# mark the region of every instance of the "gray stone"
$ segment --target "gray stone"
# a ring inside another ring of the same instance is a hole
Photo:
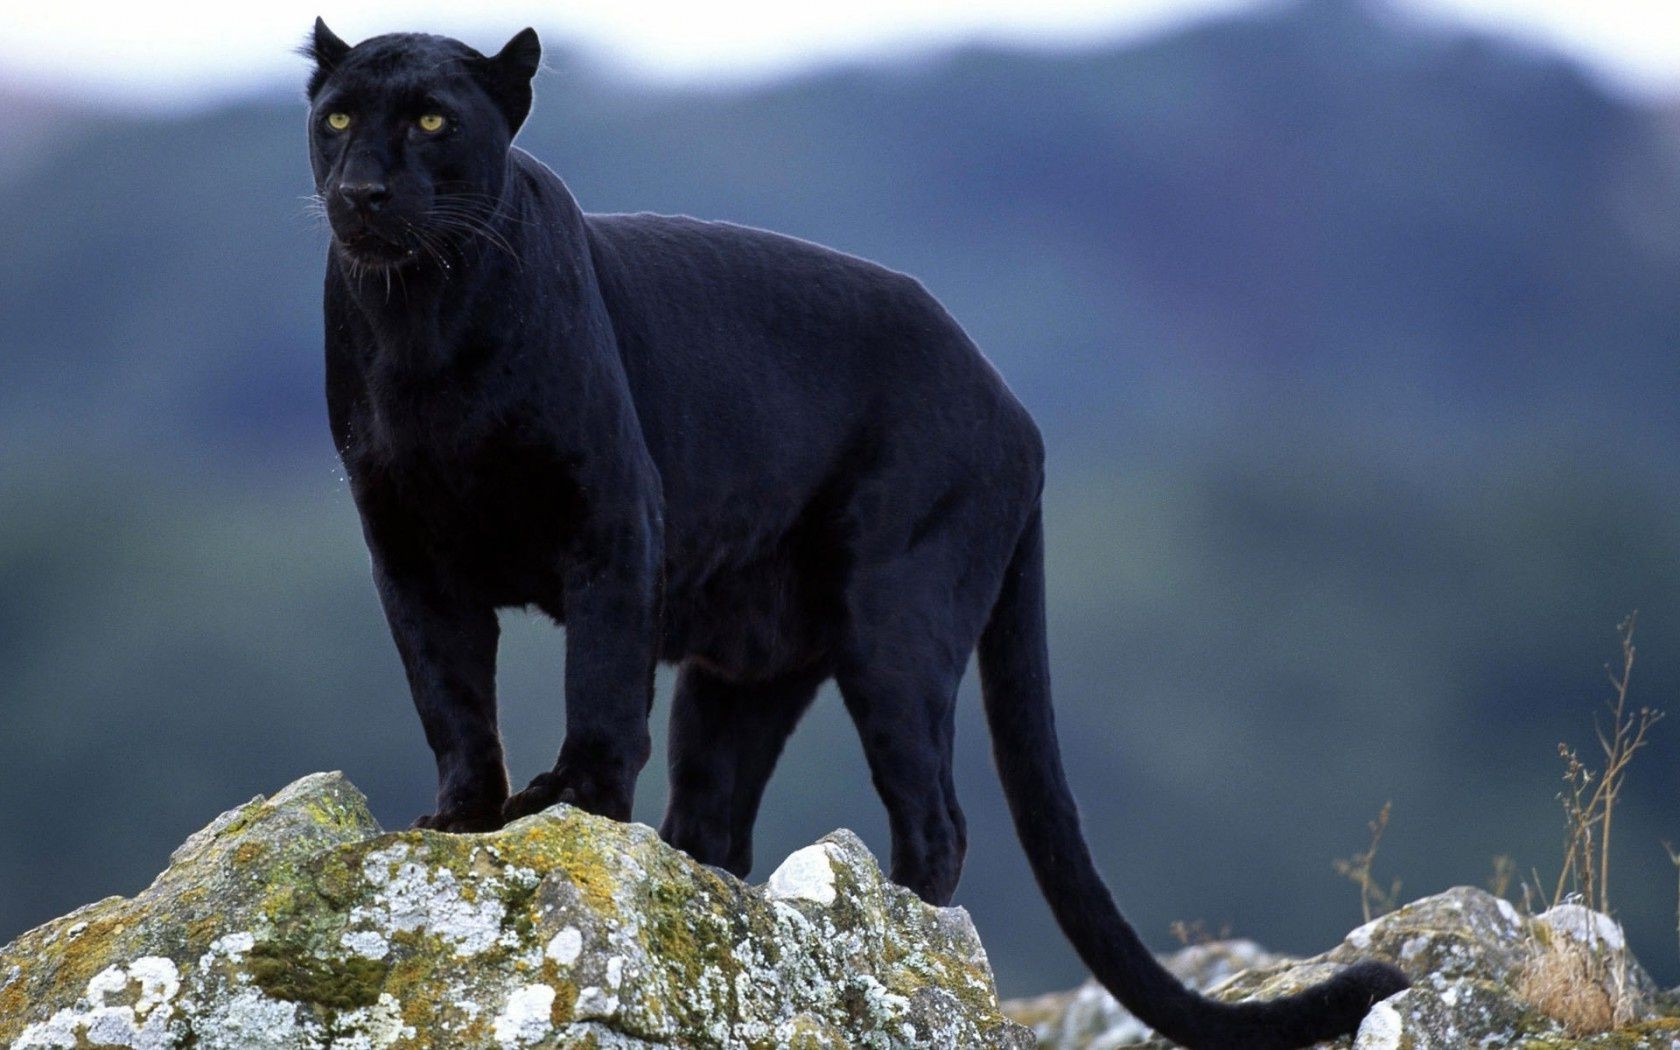
[[[1354,930],[1340,946],[1306,961],[1270,957],[1246,941],[1189,948],[1162,961],[1188,984],[1221,1000],[1267,999],[1299,991],[1357,960],[1375,958],[1398,964],[1412,978],[1414,987],[1375,1006],[1356,1035],[1324,1046],[1347,1050],[1561,1050],[1565,1048],[1680,1050],[1680,1001],[1658,989],[1627,951],[1619,927],[1607,917],[1573,904],[1528,917],[1508,902],[1475,888],[1458,888],[1416,902]],[[1164,1050],[1167,1046],[1093,983],[1073,992],[1005,1003],[1005,1011],[1033,1029],[1042,1046],[1067,1050],[1104,1050],[1124,1046]]]
[[[380,831],[359,792],[338,774],[317,774],[223,814],[176,849],[169,868],[134,898],[111,897],[28,932],[0,951],[0,1045],[15,1049],[99,1046],[249,1050],[375,1050],[379,1048],[760,1046],[795,1047],[1030,1047],[1032,1036],[999,1012],[989,964],[965,912],[930,907],[886,880],[862,842],[843,830],[798,853],[767,889],[746,886],[667,848],[649,827],[612,822],[562,805],[482,836]]]

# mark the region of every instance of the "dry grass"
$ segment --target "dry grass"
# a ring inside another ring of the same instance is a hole
[[[1648,731],[1664,716],[1650,707],[1629,711],[1627,700],[1636,651],[1633,638],[1637,615],[1633,613],[1620,624],[1621,660],[1605,669],[1614,694],[1607,704],[1611,722],[1608,729],[1595,718],[1595,729],[1604,759],[1603,771],[1595,772],[1580,759],[1578,751],[1566,743],[1559,743],[1559,753],[1565,763],[1565,790],[1559,795],[1566,817],[1565,859],[1551,898],[1554,907],[1571,895],[1598,911],[1610,914],[1609,879],[1611,841],[1615,811],[1631,759],[1646,746]]]
[[[1635,614],[1618,624],[1619,658],[1605,669],[1612,693],[1594,726],[1602,758],[1601,770],[1590,767],[1575,748],[1562,742],[1558,749],[1565,766],[1565,789],[1557,796],[1564,809],[1566,831],[1561,869],[1548,895],[1538,872],[1521,881],[1522,911],[1529,916],[1526,958],[1515,989],[1532,1007],[1579,1036],[1607,1032],[1638,1021],[1648,1010],[1630,976],[1630,961],[1619,928],[1596,918],[1592,913],[1612,914],[1609,887],[1611,845],[1617,810],[1632,759],[1647,746],[1649,731],[1664,717],[1659,710],[1629,706],[1630,683],[1637,651],[1634,644]],[[1374,862],[1392,811],[1387,803],[1369,826],[1371,837],[1367,850],[1333,862],[1337,872],[1359,886],[1362,911],[1366,922],[1399,906],[1400,880],[1383,885],[1373,874]],[[1514,860],[1504,855],[1495,857],[1488,887],[1495,896],[1506,897],[1516,879]],[[1551,909],[1569,905],[1545,923],[1535,917],[1549,899]],[[1680,852],[1669,846],[1669,855],[1680,881]],[[1680,908],[1676,911],[1676,934],[1680,939]]]
[[[1634,644],[1635,614],[1619,624],[1620,659],[1605,669],[1613,694],[1607,703],[1608,725],[1595,718],[1595,729],[1603,760],[1602,770],[1589,768],[1575,748],[1560,742],[1559,753],[1565,764],[1565,789],[1558,796],[1565,813],[1564,860],[1550,898],[1553,908],[1571,903],[1607,916],[1611,914],[1609,887],[1611,843],[1616,809],[1632,759],[1646,746],[1648,733],[1663,715],[1650,708],[1629,709],[1628,693],[1637,650]],[[1538,1010],[1579,1036],[1608,1031],[1637,1020],[1644,1008],[1630,980],[1628,957],[1620,943],[1608,943],[1583,910],[1577,936],[1533,922],[1528,954],[1518,991]],[[1524,887],[1525,902],[1541,896],[1536,888]],[[1680,859],[1670,851],[1678,869]]]
[[[1492,868],[1487,884],[1490,893],[1496,897],[1507,897],[1515,876],[1515,861],[1510,855],[1503,854],[1493,857]]]
[[[1171,935],[1184,947],[1210,944],[1230,939],[1232,932],[1230,924],[1222,924],[1216,934],[1210,931],[1203,919],[1197,919],[1187,923],[1181,920],[1174,920],[1169,927]]]
[[[1391,802],[1385,802],[1378,816],[1368,824],[1372,839],[1366,851],[1354,854],[1351,858],[1333,860],[1335,871],[1359,885],[1363,920],[1368,923],[1376,917],[1398,908],[1401,882],[1397,877],[1386,888],[1375,879],[1373,873],[1374,860],[1391,815]]]
[[[1680,851],[1676,851],[1673,846],[1665,842],[1664,847],[1670,859],[1676,870],[1677,880],[1676,890],[1677,896],[1676,927],[1677,944],[1680,944]]]
[[[1517,992],[1539,1012],[1563,1025],[1573,1034],[1582,1036],[1610,1031],[1639,1019],[1643,1007],[1628,978],[1626,956],[1597,939],[1582,940],[1553,931],[1530,938],[1530,953],[1518,982]]]

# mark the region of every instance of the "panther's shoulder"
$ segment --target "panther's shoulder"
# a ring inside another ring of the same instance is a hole
[[[870,260],[789,234],[728,221],[697,218],[686,214],[637,213],[587,213],[584,220],[597,245],[606,247],[625,258],[642,260],[671,253],[690,259],[704,258],[740,276],[759,271],[776,274],[783,283],[821,275],[844,275],[847,280],[889,287],[913,284],[911,277]]]

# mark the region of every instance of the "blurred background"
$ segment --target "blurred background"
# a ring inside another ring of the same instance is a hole
[[[1666,1],[1372,0],[758,4],[473,5],[474,14],[348,0],[319,10],[347,40],[397,29],[445,30],[489,51],[530,21],[548,44],[535,112],[519,141],[561,174],[587,209],[679,212],[774,227],[918,274],[966,326],[1038,418],[1048,438],[1051,625],[1061,737],[1090,838],[1122,905],[1158,949],[1180,919],[1302,953],[1325,949],[1360,920],[1358,892],[1331,864],[1366,847],[1366,822],[1394,803],[1375,873],[1410,897],[1487,879],[1498,855],[1550,886],[1562,858],[1559,740],[1592,752],[1619,620],[1640,610],[1632,703],[1680,709],[1680,16]],[[317,9],[289,3],[8,12],[0,58],[0,649],[0,941],[87,900],[142,888],[182,838],[223,810],[313,770],[343,768],[393,827],[431,808],[433,770],[372,590],[355,514],[323,420],[319,292],[327,233],[308,216],[300,41]],[[1009,827],[970,682],[961,717],[958,776],[974,840],[958,900],[974,912],[1006,995],[1070,986],[1082,973],[1039,899]],[[1666,983],[1678,981],[1675,874],[1662,843],[1680,840],[1680,716],[1656,727],[1616,816],[1611,896],[1643,961]],[[790,850],[844,824],[886,853],[885,827],[853,731],[830,694],[798,733],[770,789],[760,827],[758,879]],[[501,662],[503,718],[517,784],[549,765],[563,735],[560,631],[510,612]],[[642,782],[638,819],[658,823],[665,778],[658,751]]]

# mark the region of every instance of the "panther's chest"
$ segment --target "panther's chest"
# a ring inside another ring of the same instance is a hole
[[[386,531],[396,531],[432,568],[462,588],[498,605],[548,602],[558,592],[582,510],[575,474],[564,457],[548,447],[496,440],[465,448],[439,448],[423,445],[373,450],[353,472],[362,515],[379,517]]]

